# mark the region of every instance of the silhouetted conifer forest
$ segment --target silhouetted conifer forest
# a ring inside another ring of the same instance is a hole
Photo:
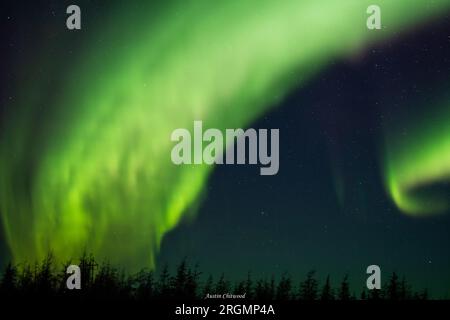
[[[0,298],[14,299],[29,298],[37,299],[58,298],[75,298],[91,300],[96,299],[111,299],[141,301],[152,300],[193,300],[202,299],[208,294],[216,294],[245,295],[245,299],[261,301],[319,301],[384,300],[394,301],[423,300],[428,300],[428,293],[427,289],[415,291],[405,278],[393,273],[380,290],[369,290],[362,288],[360,292],[351,292],[348,274],[341,279],[331,279],[329,275],[325,279],[319,280],[314,269],[307,273],[303,280],[298,283],[287,273],[267,278],[254,278],[251,272],[246,273],[241,281],[233,282],[228,280],[225,273],[215,278],[209,274],[203,274],[197,265],[191,267],[186,258],[182,260],[172,273],[167,265],[162,267],[160,272],[156,273],[151,270],[144,269],[134,274],[129,274],[107,262],[98,263],[92,255],[83,254],[77,264],[81,271],[81,290],[68,290],[66,283],[67,279],[70,275],[65,272],[70,263],[60,265],[54,262],[54,257],[50,253],[42,262],[33,264],[7,265],[2,272],[0,286]]]

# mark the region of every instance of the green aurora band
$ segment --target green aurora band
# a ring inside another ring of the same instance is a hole
[[[203,120],[205,126],[223,129],[245,127],[333,60],[355,55],[369,45],[443,13],[450,7],[450,1],[377,0],[382,9],[383,31],[369,31],[366,27],[366,9],[373,1],[360,0],[232,1],[176,1],[157,8],[153,5],[141,4],[131,9],[117,4],[105,26],[90,30],[80,57],[61,66],[43,45],[34,61],[18,61],[27,69],[25,79],[16,83],[16,97],[5,109],[12,110],[2,125],[0,139],[0,208],[5,237],[14,261],[40,259],[50,251],[61,261],[78,256],[84,249],[131,269],[146,265],[153,268],[162,237],[185,217],[189,217],[212,168],[208,166],[174,166],[170,159],[170,133],[177,128],[191,128],[194,120]],[[409,172],[399,173],[395,165],[389,179],[394,200],[402,207],[411,207],[403,194]],[[54,70],[64,67],[65,73],[59,76],[59,90],[47,86]],[[432,173],[423,170],[423,177],[448,172],[448,152],[446,170]],[[413,164],[422,169],[421,159]],[[450,150],[448,138],[445,150]]]
[[[436,110],[440,112],[428,112],[419,119],[402,125],[402,131],[394,127],[387,130],[386,137],[385,163],[386,173],[386,183],[388,191],[398,208],[403,212],[412,216],[427,216],[446,212],[450,207],[450,190],[449,186],[450,174],[450,117],[449,96],[440,100],[445,101],[442,106],[427,109]],[[408,134],[404,135],[405,129]]]

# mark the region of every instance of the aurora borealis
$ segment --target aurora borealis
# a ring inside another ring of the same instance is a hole
[[[397,128],[396,133],[388,133],[387,144],[386,176],[389,191],[396,204],[403,212],[416,216],[441,213],[446,211],[450,204],[448,181],[450,177],[450,121],[449,102],[448,98],[441,98],[440,102],[442,106],[431,108],[439,112],[429,113],[428,117],[424,117],[420,120],[405,126],[412,127],[411,134],[405,137]],[[430,191],[430,187],[435,189]]]
[[[154,269],[162,240],[184,219],[194,218],[208,187],[208,180],[213,168],[205,165],[174,166],[170,160],[170,133],[177,128],[189,128],[195,120],[201,119],[206,126],[218,129],[247,127],[284,101],[287,96],[317,78],[337,60],[356,59],[372,46],[407,33],[445,15],[450,7],[449,0],[423,1],[390,0],[376,1],[382,8],[382,31],[369,31],[366,27],[366,7],[374,1],[348,0],[321,1],[175,1],[165,4],[150,4],[143,2],[115,4],[107,8],[80,2],[83,18],[81,31],[65,31],[65,7],[61,4],[54,5],[59,16],[36,32],[36,39],[22,45],[29,50],[14,58],[10,67],[13,77],[3,101],[0,137],[0,209],[3,238],[14,261],[41,259],[50,249],[61,262],[79,255],[84,249],[132,269],[146,265]],[[426,216],[448,210],[449,201],[447,184],[450,177],[450,118],[448,97],[440,96],[433,104],[434,116],[408,120],[406,124],[387,123],[379,139],[380,149],[376,156],[382,163],[381,179],[391,200],[407,216]],[[401,134],[404,126],[408,126],[408,136]],[[280,170],[284,170],[282,152]],[[415,103],[411,101],[404,104],[405,108]]]

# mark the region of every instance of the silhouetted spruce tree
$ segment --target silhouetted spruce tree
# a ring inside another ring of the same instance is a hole
[[[155,283],[154,278],[153,271],[148,271],[144,269],[139,272],[136,276],[137,287],[136,290],[135,295],[137,300],[148,300],[153,298],[155,293]]]
[[[229,289],[229,283],[225,278],[225,277],[224,273],[222,273],[217,283],[216,282],[215,293],[219,294],[223,294],[228,293]]]
[[[17,275],[17,268],[9,262],[7,266],[6,266],[1,279],[0,286],[0,296],[3,297],[12,297],[16,295]]]
[[[317,299],[318,283],[318,282],[315,278],[315,270],[312,270],[307,273],[306,279],[300,283],[299,290],[299,298],[300,300],[309,301],[313,301]]]
[[[26,263],[28,264],[24,264],[19,273],[18,272],[17,285],[18,291],[22,296],[26,297],[34,293],[34,274],[30,264]]]
[[[246,282],[244,281],[240,281],[236,283],[234,287],[233,294],[240,295],[244,294],[245,292]]]
[[[64,264],[63,264],[59,272],[56,276],[58,286],[57,290],[58,294],[68,294],[75,295],[77,290],[68,290],[67,287],[67,279],[69,275],[67,274],[67,270],[68,266],[72,264],[69,260]],[[82,286],[80,287],[84,290],[86,289]],[[74,292],[69,292],[72,291]]]
[[[159,277],[158,284],[158,294],[159,298],[165,299],[170,297],[170,275],[167,264],[165,264],[161,270]]]
[[[399,299],[402,300],[411,300],[412,298],[411,290],[409,285],[406,280],[405,277],[402,277],[402,281],[400,282],[399,289]]]
[[[270,298],[271,293],[270,292],[270,285],[266,278],[265,280],[260,279],[259,281],[258,279],[254,292],[254,298],[257,300],[269,300]]]
[[[53,256],[50,252],[43,260],[41,264],[37,266],[35,278],[36,284],[36,290],[39,294],[39,297],[42,298],[52,295],[54,293],[55,283],[56,280],[54,276],[53,263]]]
[[[350,290],[349,286],[348,275],[346,274],[343,279],[340,285],[340,287],[338,293],[338,299],[343,301],[347,301],[351,299]]]
[[[362,291],[361,290],[360,300],[367,300],[367,295],[366,290],[364,287]]]
[[[274,277],[272,276],[270,281],[268,281],[266,277],[264,280],[260,280],[259,282],[260,290],[259,288],[260,293],[259,294],[260,298],[256,297],[257,301],[258,299],[268,301],[273,299],[274,293],[275,288]]]
[[[173,293],[176,298],[185,298],[186,294],[185,290],[186,286],[188,273],[187,270],[187,262],[185,257],[181,262],[177,268],[175,277],[171,280],[171,285],[173,289]]]
[[[186,296],[190,299],[195,299],[197,298],[198,282],[201,275],[201,272],[198,271],[198,265],[195,265],[193,270],[189,269],[187,273],[187,278],[186,282],[185,291]]]
[[[270,282],[269,282],[266,277],[263,282],[262,299],[263,300],[269,300],[270,298]]]
[[[291,294],[292,286],[292,281],[290,276],[286,273],[285,272],[282,276],[277,288],[276,299],[281,301],[290,300],[292,297],[292,292]]]
[[[428,300],[429,296],[428,290],[427,289],[423,289],[421,292],[416,294],[417,300]]]
[[[323,301],[329,301],[334,300],[334,295],[330,280],[330,276],[328,275],[325,282],[324,286],[323,286],[320,299]]]
[[[389,300],[395,301],[399,300],[399,285],[398,276],[394,271],[389,281],[386,291],[387,295],[386,298]]]
[[[249,271],[247,274],[247,278],[245,286],[245,290],[247,299],[254,299],[253,290],[253,284],[251,276],[251,272]]]
[[[118,286],[117,297],[122,300],[131,298],[132,296],[133,289],[132,288],[133,281],[133,277],[126,274],[125,270],[121,268],[120,275],[118,272]]]
[[[120,286],[124,284],[123,283],[117,269],[108,262],[103,262],[101,265],[92,285],[91,293],[93,297],[99,298],[115,299],[120,297],[122,291]]]
[[[201,298],[203,298],[208,294],[213,294],[213,286],[214,282],[213,277],[210,273],[203,287],[203,290]]]
[[[87,254],[86,250],[85,249],[79,259],[78,266],[79,266],[82,277],[81,278],[81,288],[83,288],[83,290],[89,291],[91,288],[94,282],[95,272],[95,270],[98,266],[92,254]]]
[[[275,297],[275,276],[273,275],[272,274],[268,290],[268,298],[269,300],[273,300]]]
[[[370,289],[368,295],[368,300],[381,300],[383,297],[383,293],[381,289]]]

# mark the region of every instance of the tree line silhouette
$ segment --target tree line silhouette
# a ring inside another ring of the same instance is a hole
[[[250,300],[283,301],[299,300],[306,301],[319,301],[384,300],[398,301],[407,300],[428,300],[428,290],[414,291],[405,278],[401,278],[394,272],[381,290],[368,290],[364,288],[358,295],[351,291],[348,274],[344,276],[339,282],[337,286],[333,287],[330,276],[327,276],[324,283],[320,284],[314,270],[308,272],[305,279],[296,285],[289,273],[283,273],[277,282],[274,276],[267,278],[253,279],[250,271],[243,281],[232,282],[227,279],[223,272],[216,281],[211,274],[205,277],[196,265],[192,267],[188,264],[187,259],[183,259],[172,275],[167,264],[156,274],[153,270],[144,269],[134,274],[128,274],[106,262],[98,264],[92,255],[83,254],[78,263],[81,271],[81,290],[67,290],[66,281],[68,277],[66,270],[71,263],[67,263],[58,267],[53,257],[50,253],[41,263],[16,265],[8,264],[3,271],[0,283],[0,297],[13,299],[18,298],[52,298],[107,299],[134,300],[138,301],[171,299],[176,300],[191,300],[202,299],[208,294],[232,294],[241,295],[245,293],[245,298]]]

